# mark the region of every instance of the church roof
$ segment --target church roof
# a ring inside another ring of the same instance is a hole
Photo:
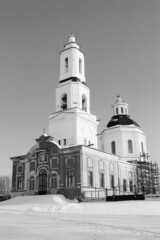
[[[121,115],[117,115],[113,116],[107,125],[107,129],[108,128],[119,125],[135,125],[136,127],[140,127],[135,121],[131,119],[129,115],[124,115],[125,114]]]

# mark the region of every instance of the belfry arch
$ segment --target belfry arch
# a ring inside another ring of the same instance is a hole
[[[68,94],[64,93],[61,98],[61,109],[63,110],[67,109],[67,95]]]
[[[87,98],[85,94],[83,94],[82,97],[82,110],[87,111]]]

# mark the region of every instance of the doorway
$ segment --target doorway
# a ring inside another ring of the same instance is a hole
[[[41,169],[39,173],[39,183],[38,190],[38,194],[46,194],[47,192],[47,171],[45,169]]]

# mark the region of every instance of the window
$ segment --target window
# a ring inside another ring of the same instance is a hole
[[[64,139],[64,145],[66,145],[66,139]]]
[[[99,171],[100,183],[100,187],[104,187],[104,162],[100,160],[99,163]]]
[[[127,115],[127,109],[125,107],[125,112]]]
[[[58,158],[57,157],[53,157],[50,161],[51,167],[51,169],[57,169],[58,167]]]
[[[52,188],[57,188],[57,176],[58,175],[54,174],[53,175],[51,178],[51,188],[54,189]]]
[[[38,161],[39,163],[43,163],[48,161],[48,156],[46,152],[44,150],[43,152],[39,152],[38,157]]]
[[[82,61],[83,60],[79,59],[79,73],[82,73]]]
[[[112,154],[116,154],[116,146],[115,141],[112,141],[111,144],[111,148]]]
[[[100,172],[100,187],[104,187],[104,173]]]
[[[22,188],[22,176],[17,176],[17,190],[21,190]]]
[[[121,107],[121,112],[123,115],[123,107]]]
[[[118,114],[118,108],[116,108],[116,114]]]
[[[35,171],[35,161],[31,161],[33,162],[30,162],[30,171]]]
[[[67,167],[73,167],[74,165],[74,158],[73,157],[69,157],[68,159],[67,157]]]
[[[29,190],[34,190],[35,180],[34,182],[34,177],[32,177],[34,176],[30,177],[29,182]]]
[[[132,172],[129,172],[129,188],[130,192],[133,192],[133,183],[132,176]]]
[[[127,186],[126,179],[123,179],[123,191],[126,192],[127,190]]]
[[[114,188],[114,175],[110,175],[110,184],[111,188]]]
[[[88,171],[88,186],[93,187],[93,172],[92,171]]]
[[[67,94],[66,93],[64,94],[63,95],[61,99],[61,109],[63,109],[63,110],[67,109]]]
[[[118,178],[118,186],[119,192],[121,188],[120,183],[120,178]]]
[[[85,138],[84,140],[84,144],[86,147],[87,144],[87,140]]]
[[[132,140],[128,140],[128,153],[133,153],[133,145]]]
[[[58,140],[58,144],[61,145],[61,140]]]
[[[83,111],[87,111],[87,99],[85,94],[83,94],[82,97],[82,109]]]
[[[74,173],[71,169],[70,171],[67,171],[67,186],[70,187],[75,185],[75,180]]]
[[[17,173],[22,173],[23,171],[23,166],[22,165],[18,165],[17,168]]]
[[[143,155],[144,153],[144,151],[143,142],[141,142],[141,149]]]
[[[68,58],[69,57],[65,58],[65,72],[68,72]]]
[[[133,192],[133,183],[131,179],[129,182],[130,193],[131,192]]]

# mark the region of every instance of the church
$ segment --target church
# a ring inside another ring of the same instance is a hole
[[[140,126],[129,117],[128,104],[123,101],[119,94],[112,105],[113,115],[106,127],[101,133],[97,133],[97,127],[99,123],[96,116],[90,112],[90,89],[87,87],[85,73],[85,57],[76,41],[74,34],[70,34],[68,41],[60,53],[60,71],[59,82],[55,92],[56,97],[55,102],[55,112],[49,115],[47,123],[47,128],[40,137],[36,138],[35,143],[26,154],[20,156],[10,157],[13,163],[12,176],[12,197],[41,194],[62,194],[71,199],[78,199],[84,201],[97,199],[102,201],[114,196],[134,196],[142,193],[142,184],[139,184],[137,173],[137,161],[148,162],[147,155],[146,137]]]

